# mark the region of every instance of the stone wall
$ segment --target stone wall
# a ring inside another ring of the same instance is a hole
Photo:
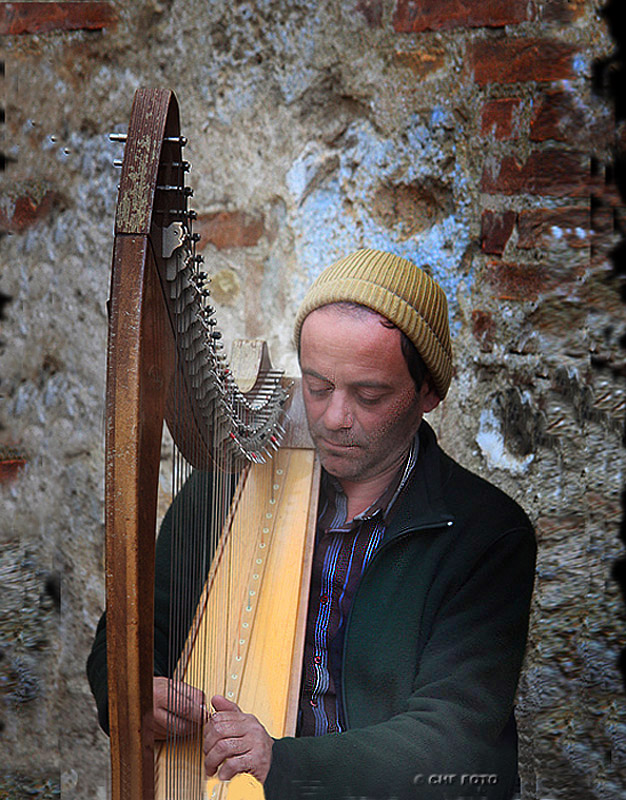
[[[448,400],[431,417],[444,446],[457,460],[502,487],[523,504],[537,526],[539,553],[530,643],[519,695],[520,765],[523,800],[615,800],[626,785],[626,737],[623,686],[616,667],[626,620],[611,566],[624,550],[618,538],[623,460],[624,397],[623,304],[610,256],[623,227],[623,209],[611,167],[626,151],[626,135],[597,76],[615,48],[599,0],[435,0],[239,0],[227,3],[190,0],[0,4],[4,100],[1,122],[0,257],[1,344],[0,393],[1,758],[0,797],[55,797],[96,798],[107,797],[107,738],[99,731],[83,668],[103,601],[103,408],[107,295],[118,175],[111,163],[123,153],[107,133],[125,130],[135,89],[141,85],[170,86],[179,97],[203,250],[226,338],[261,336],[269,341],[274,362],[296,372],[290,322],[308,283],[331,260],[363,244],[391,250],[426,266],[449,295],[457,366]]]

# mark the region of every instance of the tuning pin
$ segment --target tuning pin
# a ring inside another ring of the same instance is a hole
[[[182,147],[186,146],[188,140],[183,136],[179,136],[175,137],[171,136],[166,138],[165,136],[164,141],[171,143],[175,143],[180,145]]]

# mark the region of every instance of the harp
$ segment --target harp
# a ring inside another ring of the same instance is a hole
[[[319,473],[308,437],[303,431],[301,403],[287,398],[282,377],[269,368],[266,348],[260,343],[238,345],[236,364],[230,365],[223,355],[191,226],[195,214],[187,208],[189,195],[176,97],[167,90],[139,89],[134,100],[126,141],[118,198],[110,300],[106,410],[106,539],[107,651],[113,800],[149,800],[153,798],[262,797],[259,784],[244,775],[235,796],[229,787],[205,785],[199,736],[155,746],[151,725],[153,681],[155,534],[161,440],[164,419],[181,454],[197,475],[209,476],[214,495],[210,511],[218,530],[210,545],[210,565],[189,632],[185,634],[174,676],[211,694],[222,693],[259,717],[273,737],[294,733]],[[203,663],[211,648],[220,652],[209,669]],[[228,497],[223,510],[218,512],[215,494]],[[284,405],[289,406],[289,424],[282,417]],[[236,551],[240,557],[234,566],[228,554]],[[228,608],[225,621],[220,616],[220,605]],[[244,376],[239,388],[233,370]],[[200,527],[204,529],[207,514],[203,512]]]

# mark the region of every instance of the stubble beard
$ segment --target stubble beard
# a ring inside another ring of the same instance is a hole
[[[353,480],[358,480],[363,467],[359,463],[359,454],[363,453],[362,446],[367,443],[357,442],[350,432],[340,437],[315,429],[309,423],[309,431],[322,466],[330,474],[339,479],[343,478]],[[337,449],[332,448],[333,443]]]
[[[373,443],[368,439],[357,440],[354,436],[344,436],[342,442],[337,442],[338,450],[326,446],[325,441],[332,442],[336,438],[325,436],[323,432],[310,431],[320,461],[326,472],[339,480],[344,480],[357,483],[371,479],[386,466],[379,448],[374,447],[374,452],[369,451]]]
[[[412,403],[407,407],[398,409],[397,416],[391,423],[380,428],[372,436],[359,431],[357,436],[353,428],[332,432],[327,431],[321,426],[312,425],[307,415],[307,421],[309,432],[322,465],[328,473],[338,479],[357,483],[375,478],[378,474],[387,470],[395,464],[399,468],[407,454],[414,436],[421,422],[422,414]],[[338,450],[326,446],[325,442],[337,444]]]

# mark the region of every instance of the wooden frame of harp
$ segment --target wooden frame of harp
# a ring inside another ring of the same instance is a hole
[[[247,666],[236,674],[230,669],[230,639],[239,642],[243,611],[235,609],[225,627],[198,611],[188,638],[197,645],[177,665],[175,677],[197,684],[210,696],[218,692],[234,698],[246,712],[256,713],[272,736],[294,734],[319,475],[298,396],[291,404],[284,444],[272,459],[265,458],[282,434],[280,408],[286,396],[281,380],[272,373],[268,384],[250,377],[247,395],[238,389],[218,347],[211,311],[205,303],[191,226],[193,214],[187,207],[187,189],[176,98],[168,90],[140,89],[135,96],[123,160],[117,210],[110,301],[106,409],[106,538],[107,650],[113,800],[148,800],[172,795],[159,789],[152,730],[154,575],[155,530],[162,430],[164,418],[180,451],[197,469],[220,471],[225,450],[249,464],[236,490],[237,508],[228,511],[202,596],[206,599],[220,582],[216,556],[229,536],[246,497],[268,491],[271,504],[284,496],[287,506],[276,505],[268,512],[262,499],[238,527],[250,531],[242,546],[253,566],[236,570],[236,597],[249,597],[250,581],[259,581],[255,548],[268,546],[273,555],[263,561],[263,587],[253,593],[254,632],[246,642]],[[199,679],[193,669],[215,628],[225,667]],[[193,789],[183,789],[186,800],[203,797],[207,789],[197,766],[191,766]],[[239,345],[243,360],[265,361],[264,347]],[[206,367],[198,364],[205,350],[213,361]],[[172,385],[176,385],[177,407],[172,403]],[[275,652],[284,655],[278,672]]]

